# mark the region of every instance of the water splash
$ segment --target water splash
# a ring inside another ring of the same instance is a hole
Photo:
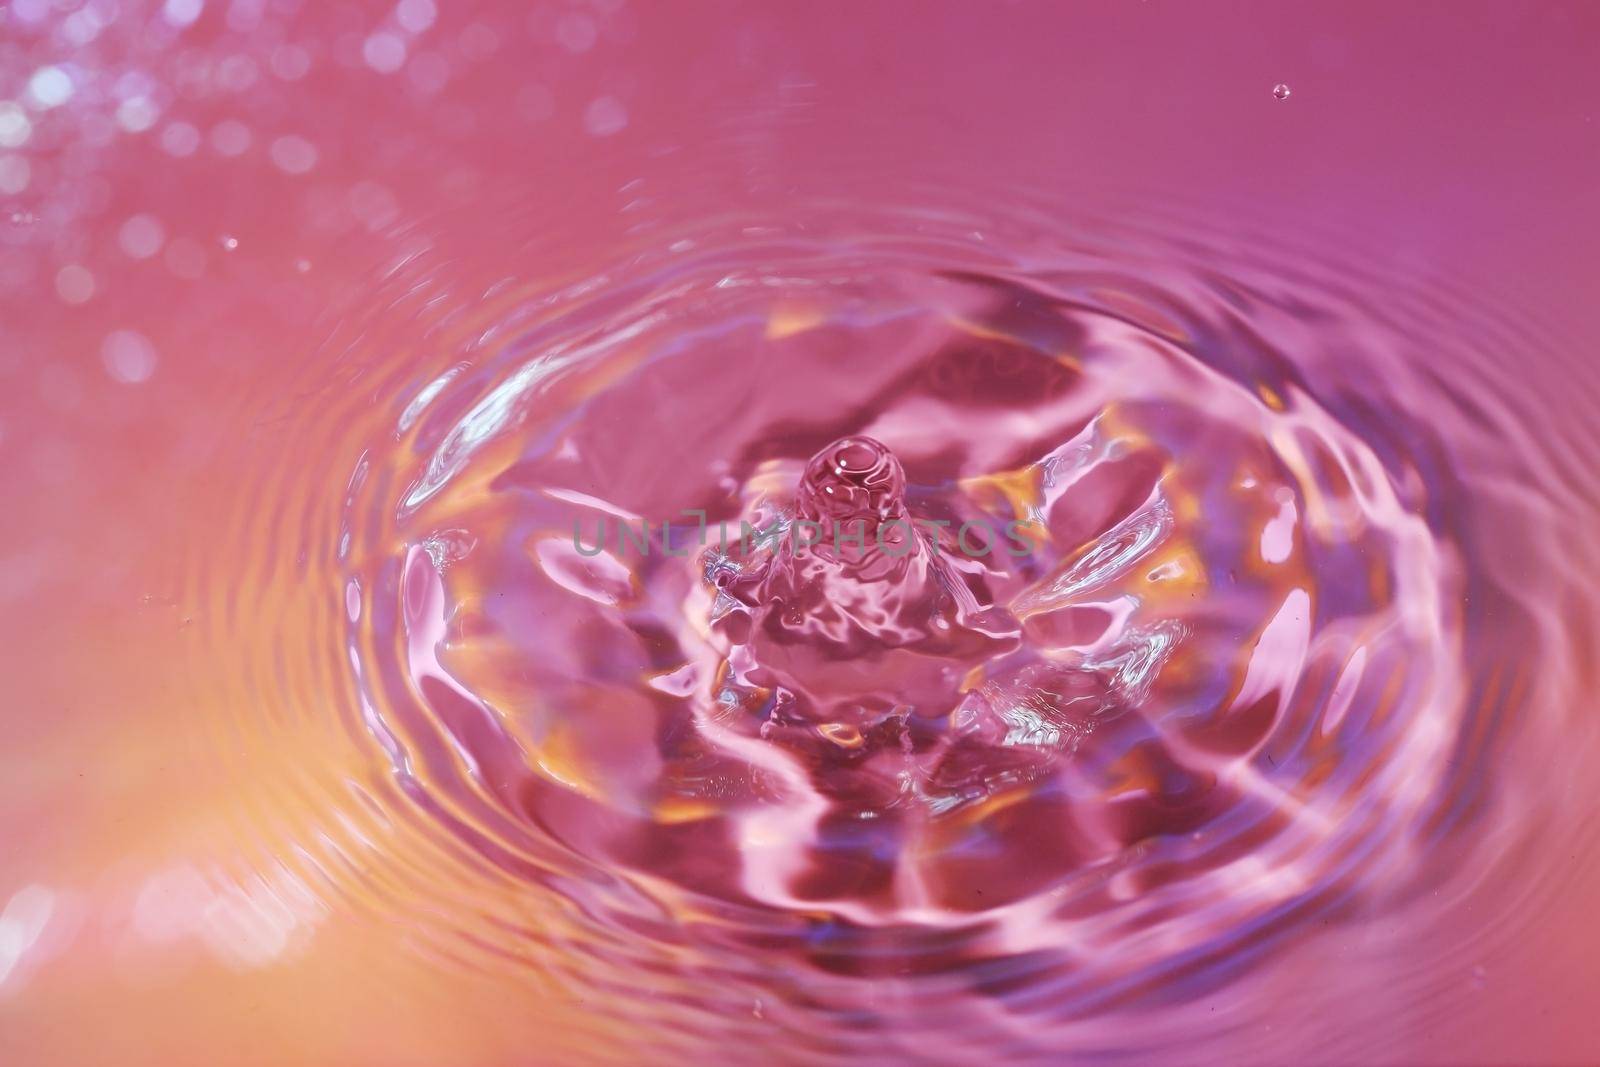
[[[1359,289],[1128,230],[1097,245],[1056,240],[1040,217],[843,211],[816,206],[796,216],[638,235],[605,272],[556,289],[501,287],[475,309],[448,305],[433,260],[446,251],[424,245],[383,283],[411,299],[438,360],[384,361],[370,325],[337,363],[360,368],[386,409],[343,421],[322,409],[307,453],[353,455],[337,507],[283,513],[328,598],[315,631],[344,644],[348,739],[373,762],[361,802],[428,847],[392,909],[433,883],[474,901],[418,928],[432,954],[473,968],[550,970],[625,1001],[640,968],[682,989],[681,1020],[701,1033],[813,1012],[844,1019],[872,981],[882,1028],[1001,1039],[1019,1053],[1099,1041],[1110,1011],[1141,1011],[1149,1050],[1206,1030],[1201,1005],[1280,941],[1353,912],[1395,912],[1449,880],[1481,844],[1514,839],[1532,807],[1486,800],[1481,787],[1508,678],[1537,674],[1547,691],[1572,684],[1559,644],[1477,632],[1460,609],[1466,596],[1538,618],[1537,600],[1492,578],[1475,543],[1473,494],[1501,476],[1481,465],[1473,491],[1443,456],[1474,454],[1472,421],[1420,423],[1379,415],[1360,361],[1385,368],[1393,412],[1415,399],[1407,333],[1372,317]],[[516,885],[514,907],[472,887]],[[830,1026],[824,1045],[838,1053],[853,1041]]]

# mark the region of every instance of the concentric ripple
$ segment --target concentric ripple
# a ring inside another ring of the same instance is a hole
[[[609,992],[659,1052],[779,1026],[797,1062],[862,1047],[955,1062],[974,1050],[1155,1049],[1205,1030],[1201,1002],[1237,988],[1296,934],[1462,900],[1490,863],[1515,861],[1552,798],[1531,778],[1490,773],[1517,745],[1548,746],[1582,670],[1569,645],[1593,620],[1563,596],[1560,558],[1587,500],[1567,449],[1534,433],[1504,357],[1529,336],[1438,288],[1420,292],[1188,229],[1035,213],[1019,203],[1004,214],[787,204],[781,214],[634,227],[607,246],[608,262],[567,270],[557,235],[463,241],[460,219],[395,236],[406,250],[325,347],[271,481],[241,507],[240,528],[295,550],[269,573],[230,575],[219,619],[272,632],[276,659],[247,671],[272,714],[243,727],[255,745],[309,731],[324,748],[284,776],[324,814],[316,832],[285,827],[306,850],[315,836],[362,874],[351,907],[401,918],[436,958]],[[802,542],[797,529],[840,517],[871,520],[865,545]],[[890,522],[911,534],[890,554],[869,535]],[[1106,1021],[1130,1011],[1144,1020],[1135,1040]],[[1510,921],[1484,924],[1485,938],[1515,935]],[[1441,966],[1420,958],[1399,987]]]

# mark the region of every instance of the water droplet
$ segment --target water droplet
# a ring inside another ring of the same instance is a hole
[[[562,17],[556,28],[556,37],[559,44],[566,50],[575,54],[579,54],[589,51],[595,44],[598,36],[596,26],[592,20],[580,13],[571,13]]]
[[[167,0],[163,8],[163,15],[166,21],[176,27],[185,27],[196,21],[203,11],[203,0]]]
[[[269,154],[274,164],[281,170],[288,174],[297,175],[305,174],[315,167],[319,157],[319,152],[313,144],[304,138],[294,135],[287,135],[276,139],[270,146]]]
[[[437,16],[437,9],[432,0],[400,0],[395,12],[396,21],[404,29],[413,34],[421,34],[433,25]]]
[[[96,287],[95,280],[91,272],[78,264],[69,264],[58,271],[55,281],[56,290],[60,298],[68,304],[83,304],[93,297]]]
[[[148,97],[139,96],[123,101],[119,106],[116,113],[117,123],[126,131],[132,133],[144,132],[152,127],[159,116],[159,109]]]
[[[259,76],[259,69],[254,59],[246,55],[232,55],[223,59],[216,68],[216,81],[222,87],[233,92],[244,92],[254,85]]]
[[[1278,83],[1272,90],[1273,95],[1276,99],[1281,101],[1287,99],[1291,94],[1291,89],[1286,83]]]
[[[229,235],[223,235],[220,239],[220,243],[224,250],[231,251],[236,250],[239,244],[238,240],[235,236]]]
[[[22,146],[31,136],[32,124],[23,108],[13,101],[0,101],[0,147],[13,148]]]
[[[164,151],[175,157],[185,157],[193,154],[199,146],[201,139],[199,131],[191,124],[184,122],[174,122],[163,129],[160,135],[160,144]]]
[[[406,42],[397,35],[387,32],[378,32],[367,38],[363,46],[363,57],[370,68],[380,73],[392,73],[400,69],[405,64],[407,53]]]
[[[625,107],[617,98],[610,96],[602,96],[591,102],[586,109],[583,121],[586,132],[592,136],[599,137],[611,136],[620,132],[628,125],[628,116]]]
[[[18,195],[27,189],[32,177],[32,169],[27,159],[19,155],[0,155],[0,194],[11,195]]]
[[[845,519],[871,516],[883,519],[894,517],[901,509],[906,478],[899,461],[881,442],[869,437],[858,436],[839,439],[816,454],[809,463],[800,490],[801,509],[807,519]]]
[[[42,109],[49,109],[66,103],[74,93],[75,87],[69,75],[59,67],[50,66],[37,70],[29,80],[27,88],[29,95],[35,104]]]
[[[149,214],[137,214],[124,221],[118,232],[118,243],[123,252],[131,258],[143,260],[153,257],[160,251],[165,241],[165,230],[160,220]]]
[[[229,157],[237,157],[249,150],[254,138],[248,126],[238,120],[228,119],[217,124],[211,132],[210,138],[212,146],[219,154]]]
[[[106,336],[102,344],[101,355],[108,375],[114,380],[123,384],[139,384],[149,379],[154,372],[158,359],[155,348],[147,338],[134,330],[115,330]]]
[[[306,76],[311,66],[311,58],[307,50],[291,45],[277,47],[270,58],[269,63],[274,74],[286,81],[296,81]]]

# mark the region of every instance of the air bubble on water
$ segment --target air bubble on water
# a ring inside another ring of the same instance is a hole
[[[1281,101],[1287,99],[1291,94],[1291,89],[1286,83],[1278,83],[1272,90],[1273,95],[1276,99]]]

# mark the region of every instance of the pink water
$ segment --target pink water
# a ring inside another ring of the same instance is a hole
[[[538,1064],[729,1062],[1593,1062],[1600,1057],[1596,723],[1596,239],[1600,239],[1599,18],[1585,6],[939,5],[347,4],[15,0],[0,12],[0,490],[9,504],[0,567],[6,703],[0,709],[0,1047],[7,1063]]]

